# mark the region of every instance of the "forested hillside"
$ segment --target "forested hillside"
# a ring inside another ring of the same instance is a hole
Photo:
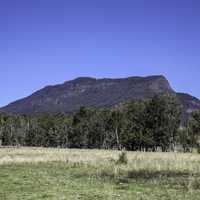
[[[163,151],[167,151],[174,150],[177,146],[181,146],[184,151],[189,151],[194,147],[199,148],[200,122],[200,112],[193,112],[185,127],[180,128],[181,117],[182,111],[181,106],[175,95],[166,94],[168,95],[157,95],[147,100],[136,100],[123,103],[114,108],[96,108],[82,107],[75,113],[69,115],[63,114],[37,114],[33,115],[21,114],[1,114],[0,119],[0,138],[3,145],[13,145],[34,146],[53,147],[86,148],[120,149],[124,148],[128,150],[138,150],[155,151],[159,148]]]

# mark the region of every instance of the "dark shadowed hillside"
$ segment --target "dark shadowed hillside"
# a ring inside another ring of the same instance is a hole
[[[175,93],[167,80],[164,76],[150,76],[148,77],[134,77],[115,79],[98,79],[87,77],[81,77],[74,80],[68,81],[62,84],[53,86],[48,86],[36,92],[30,96],[12,103],[5,107],[1,109],[1,111],[13,113],[32,113],[55,112],[65,112],[67,113],[75,111],[81,107],[79,106],[111,107],[128,100],[137,99],[142,99],[151,97],[156,94],[163,93]],[[185,113],[190,113],[194,109],[200,109],[200,101],[196,98],[186,94],[177,93],[178,98],[184,106]]]
[[[200,100],[197,98],[185,93],[176,93],[177,96],[179,101],[181,102],[183,109],[184,113],[183,111],[183,119],[187,119],[190,114],[192,113],[192,111],[196,110],[200,110]]]

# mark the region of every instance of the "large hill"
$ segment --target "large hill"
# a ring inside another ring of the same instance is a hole
[[[147,77],[133,77],[114,79],[105,78],[103,79],[98,79],[87,77],[81,77],[58,85],[52,86],[48,86],[40,90],[25,98],[12,103],[0,109],[1,112],[16,113],[32,113],[30,114],[47,112],[51,113],[62,112],[68,113],[73,112],[77,110],[82,106],[97,107],[111,107],[128,100],[149,98],[156,94],[163,93],[169,93],[176,94],[184,109],[184,114],[186,115],[195,109],[200,109],[200,100],[188,94],[176,93],[171,87],[167,79],[163,76],[149,76]]]

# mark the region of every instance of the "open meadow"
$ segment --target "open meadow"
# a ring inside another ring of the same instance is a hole
[[[159,153],[127,152],[119,159],[122,154],[120,151],[108,150],[89,150],[45,148],[0,148],[0,200],[38,200],[42,199],[59,200],[74,200],[78,199],[89,200],[101,199],[112,200],[118,199],[131,200],[145,200],[149,199],[156,200],[182,199],[196,200],[200,199],[200,155],[196,154],[168,153]]]

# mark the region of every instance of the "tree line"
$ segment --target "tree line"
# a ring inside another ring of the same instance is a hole
[[[3,145],[26,146],[49,147],[74,148],[87,148],[110,149],[120,149],[124,148],[128,150],[155,151],[159,149],[163,151],[172,151],[179,146],[185,151],[189,151],[193,148],[199,148],[200,122],[200,112],[196,111],[192,113],[190,118],[185,126],[181,126],[181,107],[175,96],[167,94],[163,95],[157,95],[150,99],[146,100],[137,100],[128,102],[121,104],[114,108],[90,108],[82,107],[76,113],[69,115],[60,113],[56,114],[15,115],[0,113],[0,139]]]

